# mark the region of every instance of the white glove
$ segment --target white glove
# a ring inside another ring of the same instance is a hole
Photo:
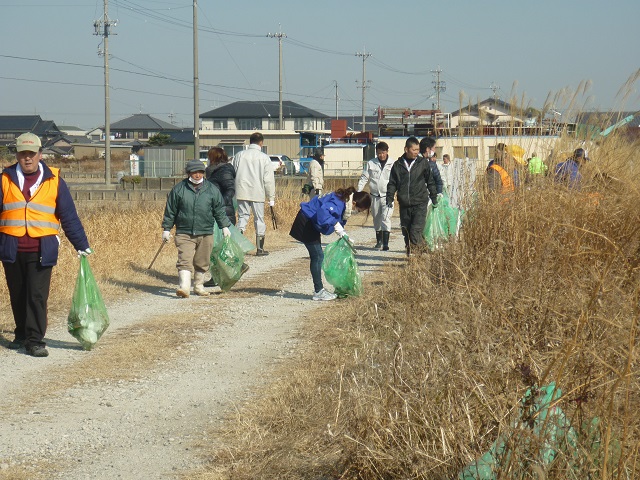
[[[170,231],[166,231],[165,229],[162,234],[162,241],[166,243],[167,242],[168,242],[171,236]]]
[[[269,206],[272,207],[275,205],[275,201],[274,200],[270,200],[269,202]]]
[[[343,237],[341,236],[345,235],[345,231],[342,225],[339,222],[335,224],[334,229],[336,234],[340,237]]]
[[[87,248],[86,250],[77,250],[78,256],[78,258],[82,257],[86,257],[91,254],[93,253],[93,252],[91,248]]]
[[[443,193],[438,193],[437,196],[438,200],[442,198],[443,197]]]
[[[229,228],[228,227],[224,227],[223,229],[222,227],[222,233],[224,237],[230,237],[231,233]]]

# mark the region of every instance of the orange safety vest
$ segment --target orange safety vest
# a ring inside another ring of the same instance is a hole
[[[501,179],[502,187],[501,193],[506,194],[514,192],[515,188],[511,177],[503,167],[494,163],[489,168],[493,169],[499,173]]]
[[[60,228],[60,222],[55,214],[59,180],[57,168],[50,168],[54,176],[43,181],[28,203],[18,185],[17,186],[5,172],[2,176],[2,184],[3,202],[0,214],[0,232],[15,237],[21,237],[27,234],[32,238],[36,238],[51,235],[58,235]]]

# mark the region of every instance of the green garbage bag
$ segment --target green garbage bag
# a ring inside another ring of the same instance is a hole
[[[226,292],[239,280],[242,275],[242,267],[244,260],[245,253],[238,243],[231,237],[224,237],[219,244],[219,248],[212,250],[210,261],[210,267],[211,277],[222,290]]]
[[[514,424],[509,438],[501,434],[487,451],[477,460],[466,466],[458,476],[458,480],[498,480],[507,468],[526,470],[527,466],[519,461],[517,465],[511,465],[511,460],[514,449],[520,449],[519,458],[526,457],[522,452],[527,451],[536,453],[535,457],[529,460],[541,466],[547,466],[554,460],[561,450],[576,459],[577,447],[577,435],[564,413],[558,405],[558,400],[563,394],[553,381],[549,385],[528,389],[520,403],[518,419]]]
[[[460,210],[450,206],[448,194],[444,191],[442,196],[438,202],[438,207],[428,209],[425,226],[423,234],[429,248],[432,251],[441,246],[452,237],[457,235],[462,212]]]
[[[342,298],[349,296],[358,296],[362,294],[363,290],[361,277],[356,260],[353,248],[350,244],[346,235],[327,245],[324,252],[324,258],[322,266],[327,282],[333,286],[336,294]]]
[[[231,233],[231,237],[240,247],[244,253],[248,253],[256,249],[255,245],[250,242],[240,231],[238,228],[231,224],[229,227]],[[214,226],[214,243],[213,250],[218,252],[221,250],[223,242],[223,235],[221,230],[216,223]]]
[[[87,257],[83,256],[80,259],[80,264],[74,292],[72,299],[72,305],[67,320],[69,333],[79,341],[85,350],[91,350],[109,326],[109,320],[106,308],[97,284],[90,267]]]

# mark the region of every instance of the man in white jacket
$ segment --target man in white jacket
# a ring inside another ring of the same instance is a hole
[[[377,242],[374,248],[385,250],[389,250],[389,239],[391,227],[391,217],[393,213],[393,208],[387,208],[386,203],[386,194],[389,175],[394,162],[393,160],[389,160],[389,145],[385,142],[379,142],[376,147],[376,157],[368,161],[364,168],[358,184],[357,191],[362,191],[367,182],[372,199],[371,210]]]
[[[232,163],[236,171],[235,183],[238,206],[238,227],[243,234],[248,223],[250,215],[253,212],[256,237],[257,256],[269,255],[264,249],[266,226],[264,219],[264,212],[265,198],[268,198],[269,206],[273,207],[275,200],[275,179],[270,157],[261,151],[264,140],[262,133],[256,132],[250,136],[250,144],[247,149],[235,154]]]

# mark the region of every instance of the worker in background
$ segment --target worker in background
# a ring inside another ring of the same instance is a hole
[[[386,207],[391,210],[397,193],[400,210],[400,221],[405,243],[407,256],[411,255],[413,248],[421,249],[424,245],[423,231],[425,226],[427,210],[430,199],[435,209],[438,202],[436,186],[432,171],[427,159],[419,156],[419,140],[414,137],[410,137],[405,141],[404,154],[393,164],[390,174],[386,196]]]
[[[308,166],[308,170],[306,184],[309,185],[309,200],[321,195],[324,187],[324,149],[320,147],[315,149],[312,159]]]
[[[576,149],[571,157],[560,163],[556,166],[555,173],[555,181],[559,183],[564,183],[571,189],[579,190],[581,188],[582,176],[580,169],[583,164],[588,160],[585,150],[581,148]]]
[[[512,175],[514,168],[513,162],[504,143],[498,143],[494,149],[494,158],[489,164],[486,170],[486,179],[489,192],[498,193],[504,196],[509,196],[515,191],[515,184]]]
[[[451,164],[450,155],[445,153],[442,157],[442,164],[439,168],[443,184],[443,190],[447,192],[451,196],[451,191],[453,172],[453,168]]]
[[[367,182],[369,186],[369,191],[372,198],[371,209],[376,239],[375,249],[389,250],[389,243],[391,227],[391,218],[393,214],[393,207],[386,209],[386,194],[389,177],[394,160],[389,161],[389,145],[385,142],[379,142],[376,146],[376,157],[367,162],[364,168],[357,187],[357,192],[362,192]]]
[[[539,156],[534,152],[528,162],[528,171],[530,178],[538,176],[543,176],[547,174],[548,168]]]
[[[251,213],[253,213],[256,238],[257,256],[264,256],[269,254],[264,248],[266,229],[264,214],[265,198],[268,198],[269,206],[273,207],[275,203],[275,179],[270,157],[261,151],[265,137],[259,132],[255,132],[250,136],[248,148],[235,155],[232,163],[236,171],[236,197],[238,205],[238,227],[243,234],[248,223]]]

